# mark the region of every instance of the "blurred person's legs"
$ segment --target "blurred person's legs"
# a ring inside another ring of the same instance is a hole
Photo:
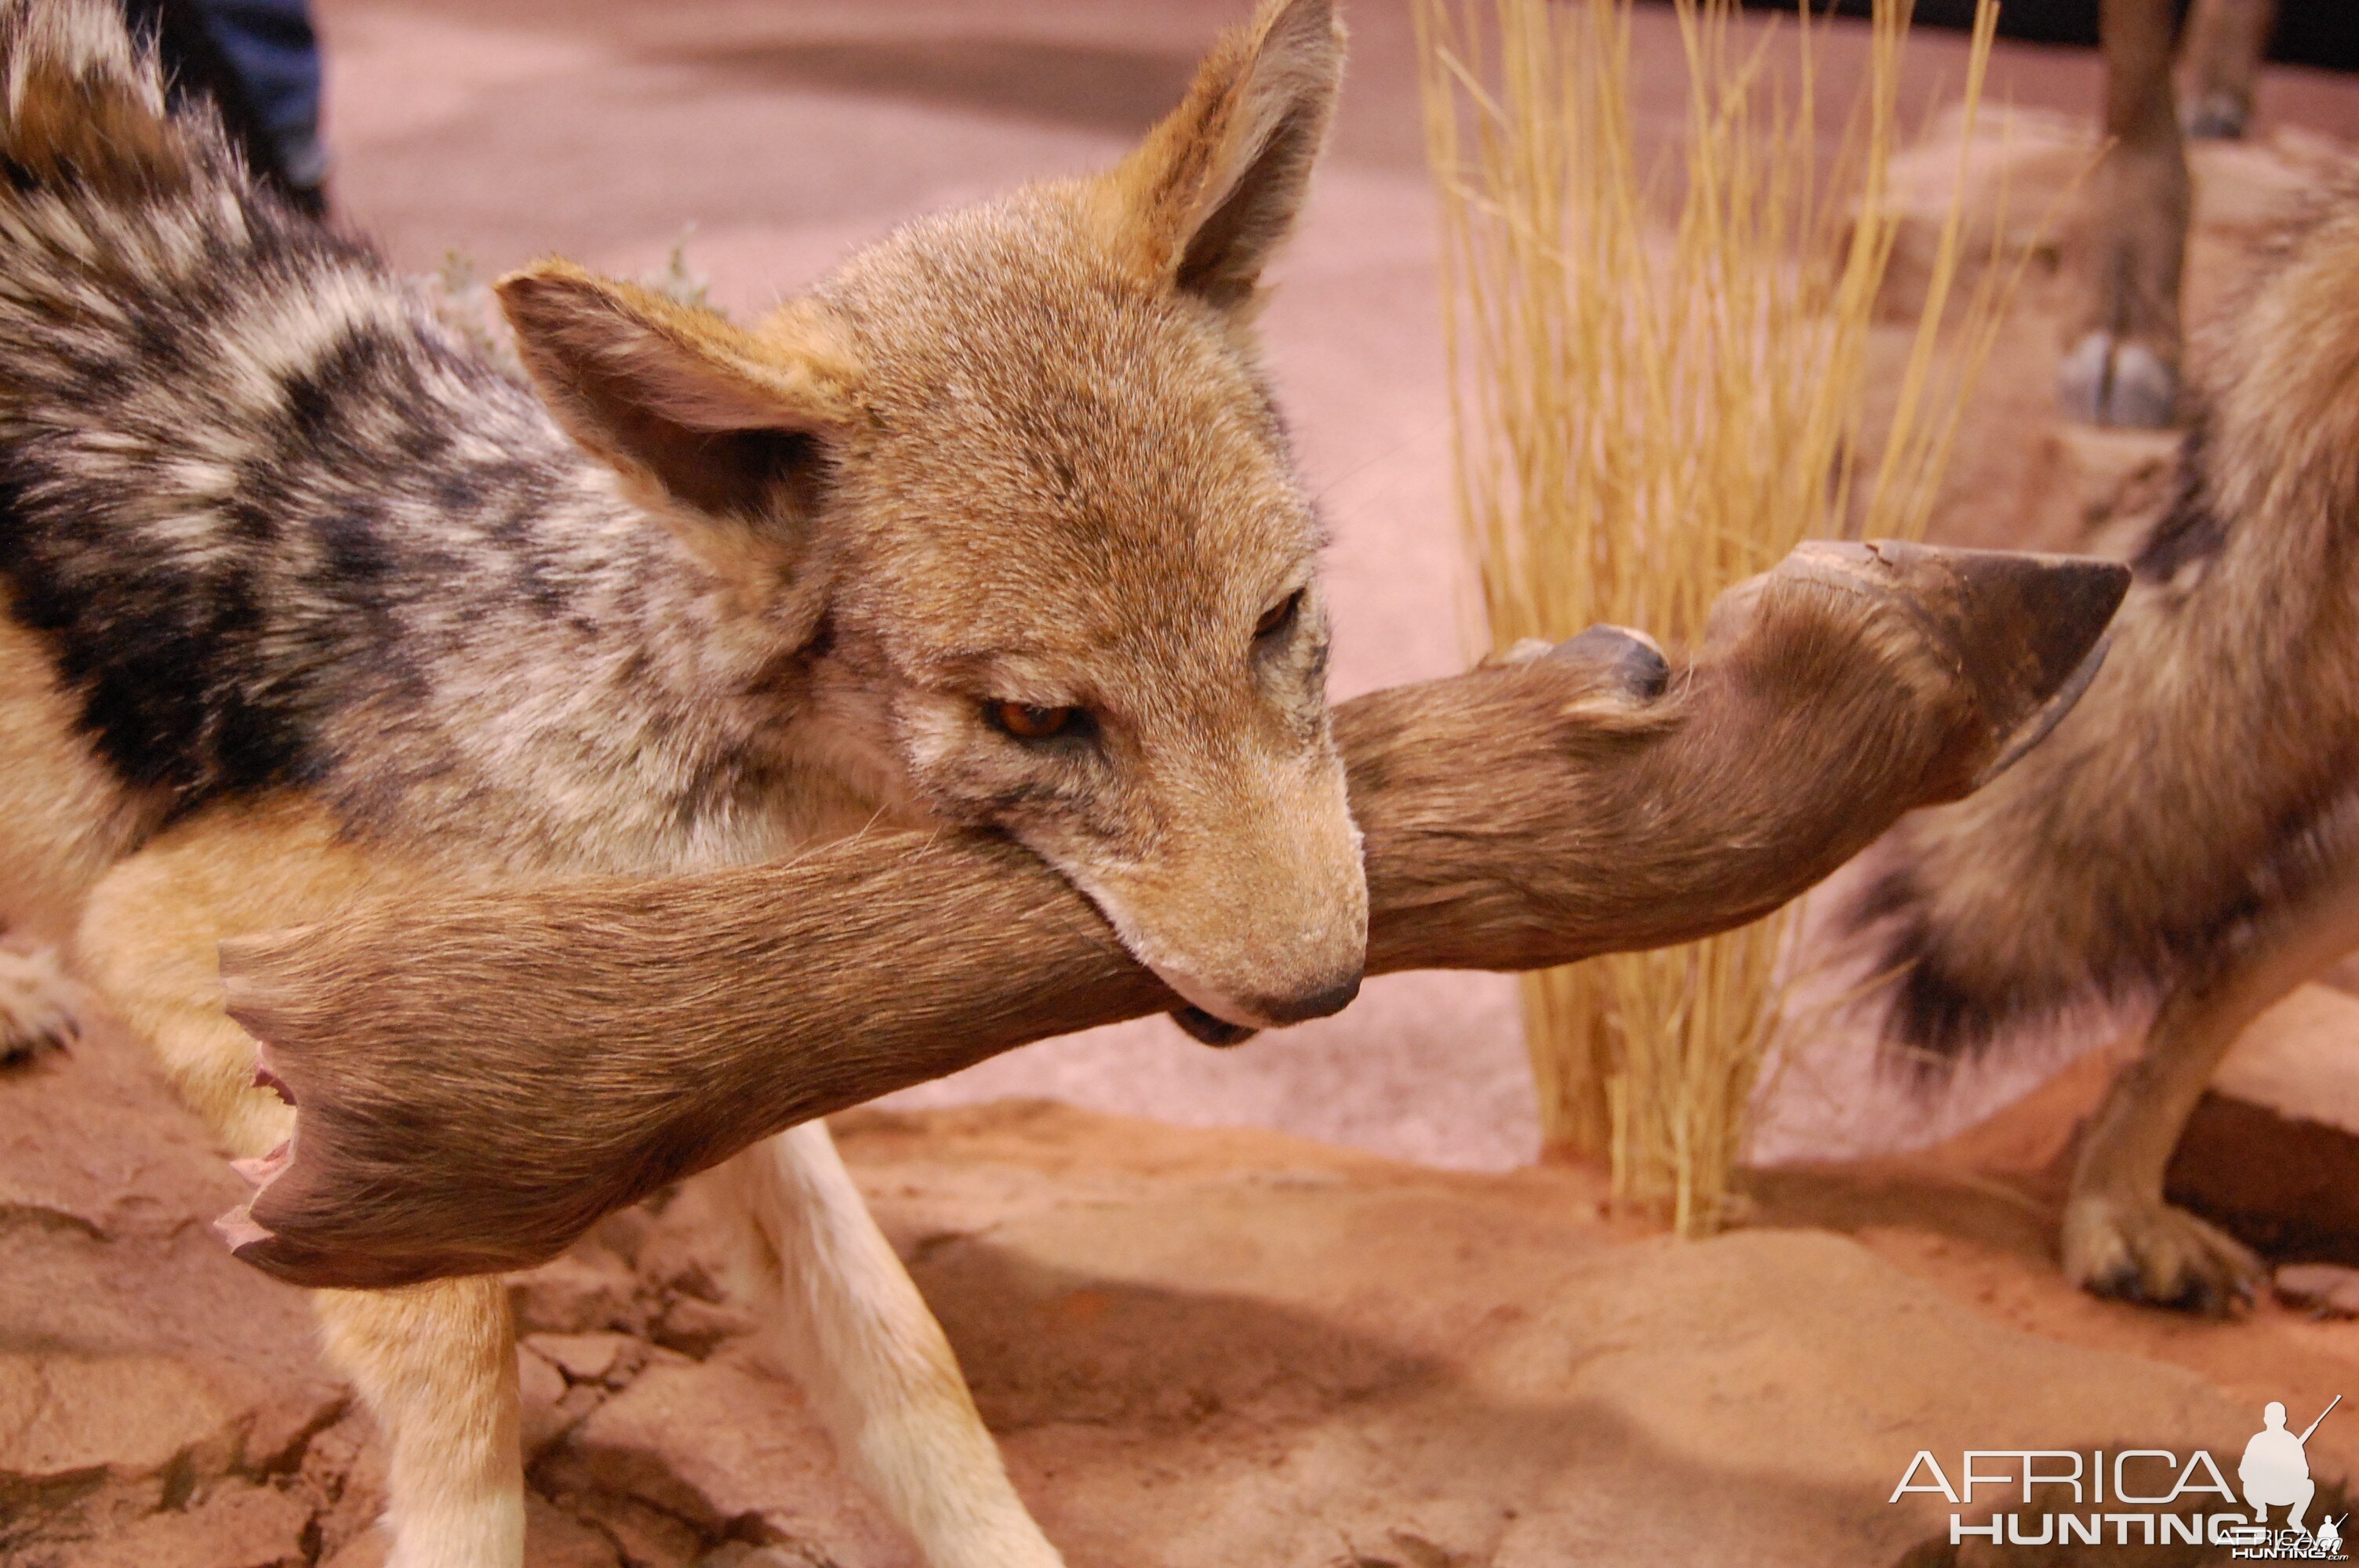
[[[322,66],[308,0],[193,0],[212,37],[238,76],[277,156],[279,170],[293,189],[316,193],[323,189],[329,163],[320,135]]]

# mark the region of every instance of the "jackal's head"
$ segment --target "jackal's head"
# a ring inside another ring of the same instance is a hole
[[[1256,362],[1250,326],[1264,264],[1288,230],[1331,113],[1341,65],[1341,35],[1326,0],[1275,0],[1207,59],[1182,105],[1114,171],[919,222],[854,257],[818,288],[751,330],[555,263],[513,276],[501,288],[529,367],[560,417],[743,594],[746,615],[801,650],[813,717],[882,787],[944,822],[1004,831],[1059,868],[1107,914],[1135,955],[1196,1005],[1234,1024],[1281,1023],[1335,1011],[1355,992],[1364,957],[1366,891],[1322,691],[1329,623],[1314,569],[1321,536]]]

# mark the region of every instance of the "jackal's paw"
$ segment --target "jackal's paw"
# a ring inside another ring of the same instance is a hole
[[[2181,1209],[2151,1201],[2090,1195],[2075,1197],[2068,1206],[2063,1227],[2063,1260],[2067,1277],[2094,1294],[2221,1317],[2250,1303],[2264,1271],[2256,1256],[2228,1235]]]
[[[46,949],[26,952],[0,947],[0,1067],[13,1065],[48,1049],[61,1048],[78,1037],[79,1028],[72,1004],[72,991],[53,954]]]
[[[2096,330],[2082,338],[2065,357],[2059,373],[2060,408],[2068,417],[2102,426],[2151,428],[2168,427],[2172,422],[2178,400],[2178,370],[2148,344]]]

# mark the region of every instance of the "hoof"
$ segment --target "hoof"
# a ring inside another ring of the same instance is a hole
[[[2059,404],[2068,417],[2101,426],[2142,428],[2165,428],[2172,424],[2178,399],[2178,374],[2175,367],[2145,343],[2118,340],[2107,333],[2094,331],[2082,339],[2065,357],[2059,377]]]
[[[2093,1196],[2073,1198],[2067,1208],[2063,1238],[2064,1266],[2069,1278],[2095,1295],[2223,1318],[2251,1303],[2265,1271],[2256,1255],[2225,1233],[2184,1211],[2156,1202]]]
[[[2215,92],[2204,95],[2190,104],[2184,117],[2184,131],[2189,137],[2196,139],[2241,140],[2245,136],[2250,114],[2250,103],[2230,92]]]

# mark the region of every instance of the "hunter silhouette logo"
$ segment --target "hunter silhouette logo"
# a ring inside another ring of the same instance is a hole
[[[2338,1393],[2324,1411],[2298,1437],[2288,1431],[2286,1407],[2275,1400],[2265,1406],[2264,1428],[2248,1441],[2238,1468],[2238,1478],[2256,1524],[2266,1525],[2268,1508],[2281,1506],[2289,1509],[2284,1521],[2288,1527],[2311,1534],[2302,1519],[2317,1489],[2309,1470],[2306,1443],[2342,1399]]]
[[[2339,1394],[2299,1433],[2288,1429],[2286,1406],[2272,1400],[2263,1411],[2262,1428],[2245,1444],[2233,1487],[2212,1454],[2200,1448],[2182,1456],[2169,1450],[1965,1450],[1949,1471],[1930,1450],[1917,1453],[1888,1501],[1916,1493],[1939,1495],[1953,1506],[1948,1536],[1952,1546],[1977,1536],[1995,1545],[2207,1545],[2228,1548],[2234,1561],[2346,1561],[2341,1519],[2305,1520],[2318,1491],[2306,1444],[2343,1399]],[[1979,1500],[1987,1509],[1993,1491],[2017,1507],[1970,1523]],[[2270,1510],[2284,1509],[2280,1526],[2270,1528]]]

